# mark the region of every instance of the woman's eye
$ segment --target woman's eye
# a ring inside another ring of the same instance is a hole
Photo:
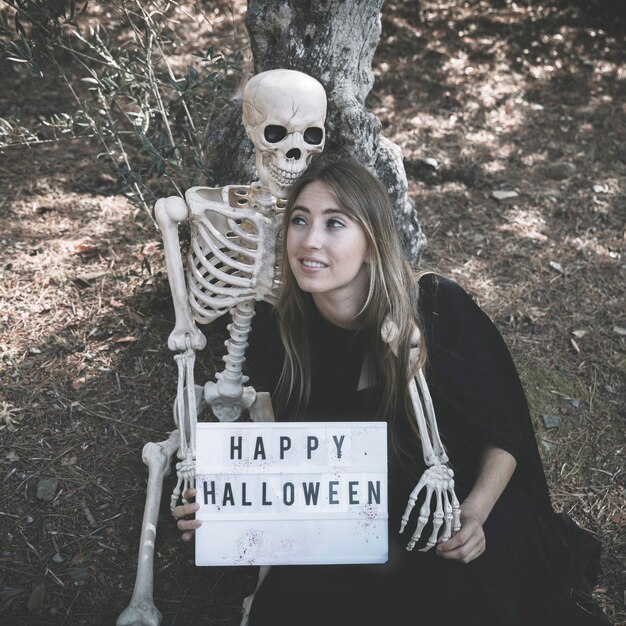
[[[297,216],[292,216],[290,223],[293,225],[303,225],[306,223],[303,217],[301,216],[295,215]]]
[[[342,228],[346,225],[339,219],[333,218],[329,220],[328,220],[327,224],[328,228],[333,229]]]

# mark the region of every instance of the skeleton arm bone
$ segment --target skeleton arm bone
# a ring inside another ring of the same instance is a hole
[[[417,372],[415,379],[411,379],[409,386],[409,393],[415,413],[425,463],[429,467],[438,464],[444,464],[449,461],[441,442],[432,401],[426,380],[421,367]],[[383,325],[382,332],[383,340],[389,344],[394,354],[398,355],[398,330],[394,323],[387,319]],[[411,348],[409,358],[412,370],[417,362],[420,337],[420,330],[415,327],[411,341]]]
[[[461,517],[463,528],[448,540],[440,542],[437,547],[437,553],[443,558],[455,560],[467,563],[481,554],[486,548],[484,533],[482,527],[496,502],[506,487],[516,467],[516,459],[505,450],[488,445],[483,452],[480,460],[477,480],[472,490],[461,506]]]
[[[434,496],[436,509],[433,513],[433,529],[425,547],[420,551],[426,551],[435,546],[442,526],[441,538],[446,541],[461,528],[459,503],[454,490],[454,473],[446,464],[448,459],[440,439],[434,408],[426,380],[421,367],[409,384],[409,392],[420,436],[424,461],[427,467],[416,486],[411,493],[401,522],[400,533],[404,530],[419,496],[421,492],[425,492],[425,498],[419,512],[416,529],[407,545],[407,550],[411,551],[418,542],[431,514],[432,500]],[[384,322],[381,332],[383,340],[388,343],[396,356],[398,351],[398,329],[392,321],[388,319]],[[416,363],[420,336],[416,326],[412,339],[413,348],[409,356],[411,371]]]
[[[190,347],[195,350],[202,350],[206,344],[206,339],[196,326],[192,318],[187,291],[180,250],[180,245],[178,235],[178,224],[189,216],[189,209],[182,198],[174,196],[165,199],[159,199],[155,206],[156,219],[162,231],[168,275],[168,279],[172,295],[175,312],[175,326],[168,339],[168,348],[173,351],[184,351]],[[187,335],[191,344],[187,346]]]

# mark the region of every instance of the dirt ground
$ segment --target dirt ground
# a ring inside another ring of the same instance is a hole
[[[603,541],[603,570],[596,596],[615,625],[626,624],[624,455],[626,406],[626,74],[624,42],[626,22],[606,9],[608,3],[422,0],[419,12],[413,2],[390,1],[384,6],[382,39],[375,59],[376,83],[367,103],[383,121],[384,133],[402,148],[411,192],[429,243],[421,264],[453,277],[471,292],[496,323],[514,355],[527,391],[554,504]],[[171,408],[175,390],[175,365],[165,343],[174,321],[159,235],[150,216],[127,203],[97,156],[99,147],[87,138],[9,148],[0,153],[0,537],[0,624],[91,626],[112,624],[129,601],[133,585],[146,480],[140,452],[145,442],[164,440],[172,427]],[[191,547],[180,543],[167,507],[172,477],[166,479],[155,558],[155,599],[166,625],[237,625],[242,597],[253,589],[255,572],[252,568],[194,568]],[[0,64],[0,118],[20,111],[25,122],[71,108],[73,102],[55,76],[36,81],[8,62]],[[230,41],[245,47],[242,0],[221,0],[211,15],[215,29],[205,29],[181,47],[219,45],[226,30]],[[207,330],[208,346],[196,369],[209,377],[223,350],[224,323],[218,322]],[[258,337],[249,358],[255,386],[264,387],[259,361],[263,341]],[[514,197],[497,200],[493,191],[514,191]],[[37,493],[48,482],[51,494]]]

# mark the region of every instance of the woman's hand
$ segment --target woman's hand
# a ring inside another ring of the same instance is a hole
[[[482,524],[477,515],[469,508],[464,509],[463,504],[461,507],[461,529],[448,540],[439,542],[436,548],[437,554],[443,558],[447,559],[456,560],[466,564],[478,557],[485,551],[486,546],[486,542]]]
[[[185,490],[183,497],[189,502],[174,508],[173,515],[177,521],[177,528],[182,531],[181,539],[187,542],[192,540],[195,530],[201,526],[202,522],[198,520],[189,518],[189,516],[194,514],[199,508],[198,503],[188,501],[196,497],[196,490],[192,488]]]
[[[487,446],[483,451],[479,464],[479,469],[476,482],[470,493],[461,506],[461,529],[448,540],[437,544],[437,554],[443,558],[457,560],[463,563],[468,563],[478,557],[485,551],[486,545],[483,524],[488,517],[493,507],[508,483],[517,465],[515,457],[503,449],[493,446]]]

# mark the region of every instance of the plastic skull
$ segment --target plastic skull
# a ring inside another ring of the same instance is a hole
[[[313,155],[323,150],[325,139],[324,123],[326,114],[326,96],[324,88],[316,79],[298,71],[279,69],[259,73],[249,80],[243,92],[243,122],[248,136],[256,147],[256,167],[259,180],[277,197],[285,197],[290,186],[306,169]]]

